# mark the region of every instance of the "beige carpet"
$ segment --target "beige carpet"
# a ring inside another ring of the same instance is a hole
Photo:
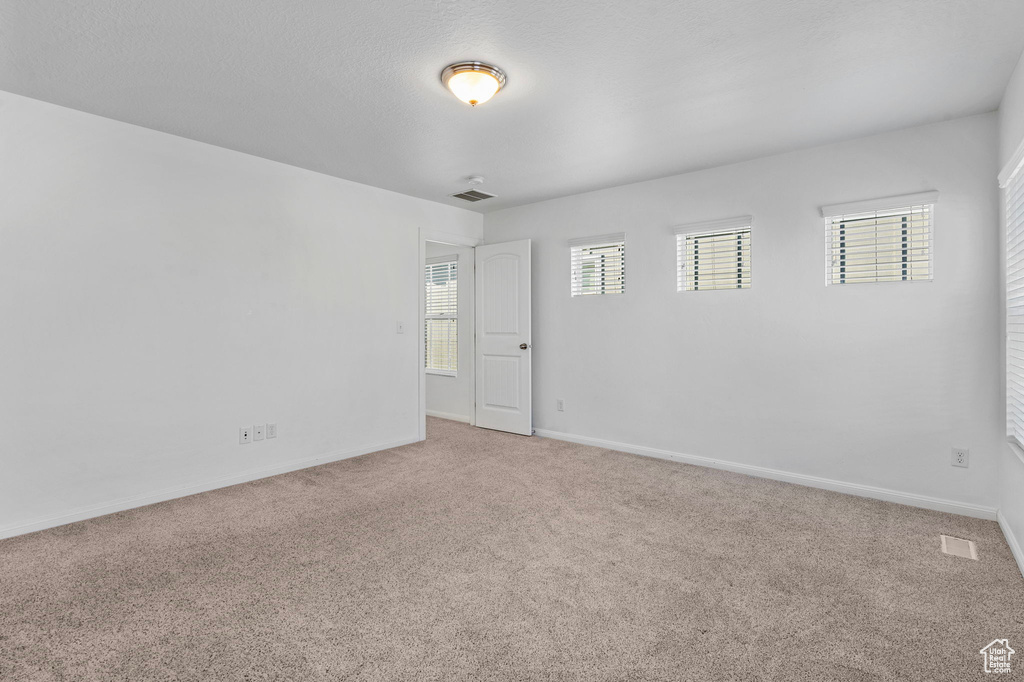
[[[979,648],[1005,636],[1019,653],[1010,679],[1024,679],[1024,584],[997,524],[555,441],[490,432],[432,419],[426,442],[0,542],[0,680],[21,680],[928,680],[985,680]],[[977,541],[980,562],[940,554],[940,533]]]

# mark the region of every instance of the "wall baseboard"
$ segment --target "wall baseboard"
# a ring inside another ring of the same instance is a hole
[[[435,417],[465,423],[470,423],[471,421],[470,417],[451,413],[428,410],[426,412],[427,416]]]
[[[1000,511],[998,514],[998,522],[1013,555],[1021,572],[1024,577],[1024,552],[1015,534],[1008,521]]]
[[[298,460],[275,466],[212,479],[204,482],[130,497],[80,509],[68,513],[7,527],[0,527],[0,539],[17,536],[169,500],[278,475],[418,442],[416,437],[393,442],[377,444],[354,450],[336,452]]]
[[[783,471],[769,468],[692,455],[541,429],[536,429],[536,435],[549,438],[644,456],[718,469],[817,488],[917,507],[989,520],[997,520],[997,510],[993,508],[887,489]]]

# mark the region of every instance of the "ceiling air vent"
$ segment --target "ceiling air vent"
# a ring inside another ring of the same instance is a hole
[[[449,195],[455,198],[470,202],[475,202],[491,198],[493,198],[495,195],[474,189],[470,189],[462,192]]]

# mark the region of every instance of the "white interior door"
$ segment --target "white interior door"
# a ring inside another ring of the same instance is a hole
[[[532,436],[531,331],[531,240],[522,240],[498,244],[477,246],[476,251],[476,314],[477,334],[476,357],[476,426]]]

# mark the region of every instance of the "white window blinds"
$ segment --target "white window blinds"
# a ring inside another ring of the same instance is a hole
[[[458,266],[457,257],[444,257],[428,260],[425,269],[425,365],[427,372],[455,376],[458,368],[458,288],[457,284]]]
[[[932,280],[933,209],[938,197],[937,191],[871,201],[822,207],[826,232],[826,285],[861,283]]]
[[[1007,412],[1007,427],[1009,438],[1024,449],[1024,167],[1018,166],[1002,183],[1005,190],[1006,252],[1006,294]]]
[[[604,236],[571,240],[569,243],[571,251],[571,296],[578,296],[608,294],[623,294],[625,287],[625,239],[623,233]]]
[[[693,291],[750,288],[752,280],[751,239],[752,218],[748,216],[690,224],[675,229],[677,244],[677,291]]]

